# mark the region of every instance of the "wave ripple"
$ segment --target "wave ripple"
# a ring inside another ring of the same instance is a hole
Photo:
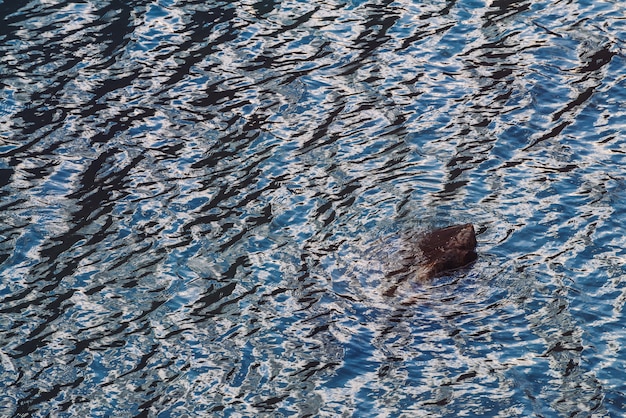
[[[0,416],[462,416],[618,416],[626,406],[626,386],[621,378],[624,359],[624,231],[625,80],[623,8],[615,1],[578,2],[514,0],[485,2],[382,0],[281,1],[108,0],[52,1],[0,1],[0,365]],[[478,227],[479,259],[471,269],[419,285],[410,279],[414,267],[405,263],[416,235],[431,227],[471,221]],[[394,296],[384,294],[389,281],[408,276]]]

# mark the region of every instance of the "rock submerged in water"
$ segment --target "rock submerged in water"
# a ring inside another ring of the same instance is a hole
[[[466,267],[477,259],[476,247],[477,243],[474,226],[469,224],[455,225],[430,231],[419,235],[407,251],[408,256],[401,257],[403,267],[391,273],[391,277],[395,278],[395,283],[383,294],[387,296],[393,296],[400,285],[406,281],[412,281],[425,282],[436,277],[460,268]]]

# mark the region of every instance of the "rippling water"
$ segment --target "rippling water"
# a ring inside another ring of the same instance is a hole
[[[619,0],[240,1],[88,0],[80,2],[3,0],[0,9],[0,415],[32,417],[361,416],[620,416],[626,408],[625,248],[626,178],[626,9]],[[423,285],[408,281],[391,297],[383,291],[403,264],[400,255],[420,230],[469,221],[479,230],[479,259],[472,268]]]

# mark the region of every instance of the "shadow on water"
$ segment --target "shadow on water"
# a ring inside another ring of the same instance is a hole
[[[620,6],[612,2],[512,1],[473,2],[339,1],[154,2],[105,0],[86,2],[0,2],[0,277],[0,415],[13,416],[496,416],[616,416],[626,406],[626,388],[622,380],[624,299],[623,176],[624,33]],[[469,221],[478,227],[478,260],[470,267],[420,283],[411,244],[428,229]],[[400,285],[386,294],[392,278]]]

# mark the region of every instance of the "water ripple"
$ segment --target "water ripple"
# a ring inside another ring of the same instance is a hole
[[[479,2],[341,1],[136,1],[101,0],[86,2],[0,2],[0,70],[0,318],[0,416],[463,416],[618,416],[626,402],[622,372],[624,336],[623,230],[625,95],[623,11],[616,2],[510,1]],[[413,282],[416,266],[409,263],[418,235],[430,227],[471,221],[478,227],[479,259],[472,268],[423,284]]]

